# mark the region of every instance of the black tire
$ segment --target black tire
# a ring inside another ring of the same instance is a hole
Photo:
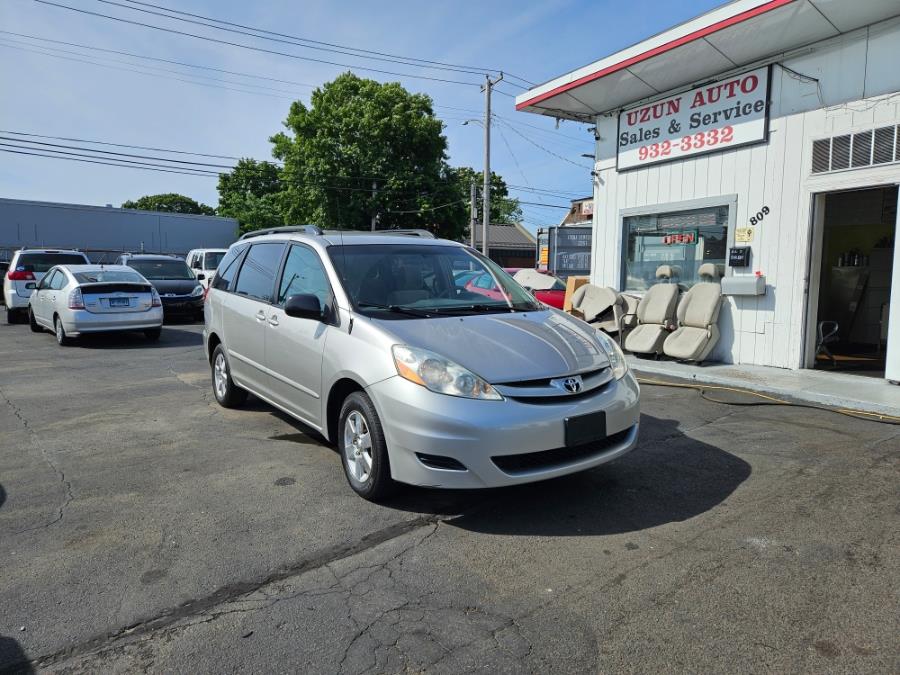
[[[35,333],[42,333],[43,329],[36,321],[31,307],[29,305],[28,312],[28,318],[31,331]]]
[[[238,407],[245,402],[248,394],[234,383],[230,374],[230,367],[224,347],[220,344],[215,347],[211,361],[211,371],[213,392],[218,403],[226,408]]]
[[[351,393],[345,400],[341,409],[335,442],[341,454],[343,468],[350,487],[363,498],[373,502],[382,501],[395,492],[397,485],[391,477],[389,460],[385,438],[380,420],[370,398],[362,391]],[[361,419],[366,428],[360,428],[358,424]],[[351,420],[357,420],[356,431]],[[368,449],[364,439],[368,435]]]
[[[153,342],[158,341],[160,338],[162,330],[161,328],[150,329],[144,330],[144,334],[147,340]]]
[[[71,344],[71,339],[66,335],[64,327],[58,316],[54,316],[54,330],[58,346],[66,346]]]

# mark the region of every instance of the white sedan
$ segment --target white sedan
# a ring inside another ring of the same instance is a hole
[[[149,340],[156,340],[160,337],[163,321],[163,309],[159,294],[146,278],[131,268],[123,265],[57,265],[49,270],[39,283],[31,284],[33,291],[29,300],[28,314],[32,331],[37,332],[47,329],[54,331],[58,344],[64,345],[74,338],[86,333],[121,331],[142,331]]]

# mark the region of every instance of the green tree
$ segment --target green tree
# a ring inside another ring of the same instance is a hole
[[[491,175],[491,214],[490,223],[509,223],[520,222],[523,216],[519,200],[509,196],[508,187],[503,178],[492,170]],[[470,193],[470,186],[473,180],[476,185],[478,197],[477,202],[480,215],[481,201],[481,194],[483,190],[483,171],[476,171],[469,167],[460,167],[451,169],[451,176],[468,200]]]
[[[286,223],[281,206],[281,169],[274,163],[249,159],[241,159],[230,173],[220,174],[218,182],[219,201],[218,214],[237,219],[243,232],[282,225]]]
[[[147,195],[135,200],[130,200],[123,203],[121,208],[163,212],[205,215],[216,215],[216,210],[210,206],[200,203],[189,197],[175,193],[165,193],[167,194]]]
[[[443,124],[434,114],[431,99],[426,95],[409,93],[398,83],[381,83],[346,73],[313,92],[309,108],[299,101],[292,104],[285,125],[288,130],[272,137],[274,156],[284,162],[282,200],[286,222],[354,229],[369,229],[375,217],[379,228],[402,227],[428,227],[442,236],[458,237],[464,233],[467,221],[465,201],[446,162],[447,141],[442,132]]]

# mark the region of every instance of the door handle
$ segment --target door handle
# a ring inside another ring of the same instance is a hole
[[[260,310],[256,315],[256,319],[260,321],[264,321],[267,319],[263,310]]]
[[[280,324],[276,315],[273,315],[269,317],[268,321],[270,325],[278,327],[277,326]]]

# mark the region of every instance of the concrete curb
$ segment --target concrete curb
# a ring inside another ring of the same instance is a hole
[[[766,394],[794,402],[811,403],[831,408],[849,409],[900,417],[900,387],[876,378],[818,371],[792,371],[754,366],[697,366],[664,361],[650,361],[628,357],[629,365],[639,377],[662,377],[681,382],[726,386]]]

